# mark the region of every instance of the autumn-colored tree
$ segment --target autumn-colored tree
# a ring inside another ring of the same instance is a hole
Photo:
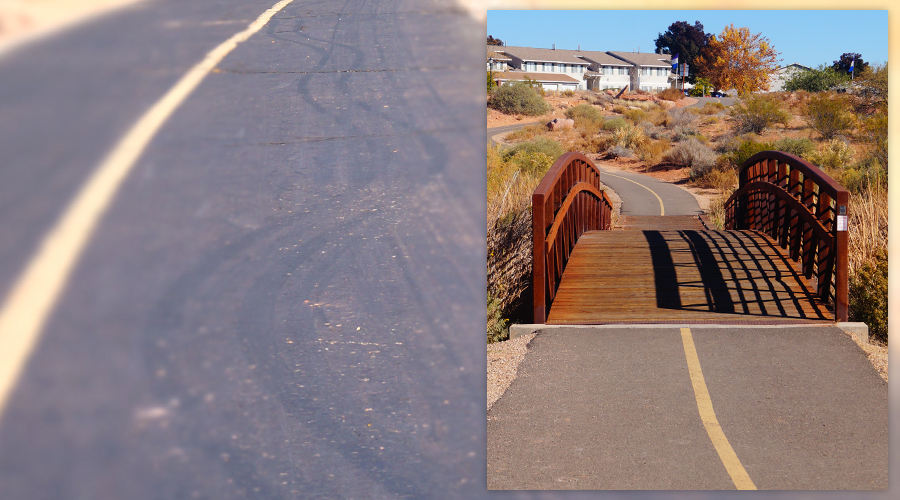
[[[698,75],[706,78],[719,89],[735,89],[741,94],[761,90],[768,90],[770,76],[780,61],[778,53],[767,38],[758,33],[753,35],[747,27],[736,28],[731,24],[719,34],[712,36],[707,45],[695,61]]]

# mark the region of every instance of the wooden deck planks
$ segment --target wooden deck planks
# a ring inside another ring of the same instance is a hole
[[[765,236],[754,232],[698,230],[684,224],[692,229],[597,231],[584,234],[573,251],[550,309],[547,322],[551,324],[591,324],[625,322],[790,322],[833,321],[833,312],[814,295],[814,291],[785,252]],[[677,221],[637,222],[640,227],[678,227]]]

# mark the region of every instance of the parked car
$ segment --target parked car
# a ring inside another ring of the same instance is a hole
[[[726,95],[724,92],[718,91],[714,91],[710,94],[712,98],[713,97],[726,97]]]

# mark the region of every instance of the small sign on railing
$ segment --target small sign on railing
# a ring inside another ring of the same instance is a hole
[[[848,230],[848,216],[844,215],[838,215],[837,218],[837,231],[841,231],[843,232]]]

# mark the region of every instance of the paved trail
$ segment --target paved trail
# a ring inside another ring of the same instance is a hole
[[[886,489],[888,481],[887,387],[855,342],[835,327],[748,328],[692,326],[688,334],[696,356],[692,364],[683,330],[672,326],[557,329],[537,334],[512,386],[488,413],[488,488],[493,489],[734,489],[738,487],[774,490]],[[701,405],[694,372],[698,366],[708,397]],[[724,446],[715,442],[713,429],[728,439]],[[711,411],[716,425],[704,425]]]

